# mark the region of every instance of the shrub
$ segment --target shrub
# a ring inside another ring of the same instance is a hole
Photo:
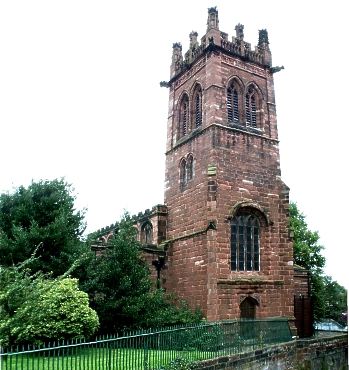
[[[196,368],[195,364],[191,361],[187,359],[183,358],[176,358],[176,359],[171,361],[168,365],[165,366],[160,368],[159,370],[191,370]]]
[[[22,343],[40,343],[52,340],[78,338],[92,335],[98,329],[99,321],[96,312],[89,307],[88,295],[78,289],[78,279],[65,278],[47,279],[41,274],[30,276],[27,271],[22,271],[19,267],[6,268],[0,267],[0,344],[7,345]]]

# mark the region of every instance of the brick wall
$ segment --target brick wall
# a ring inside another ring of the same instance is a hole
[[[242,370],[262,370],[266,369],[273,370],[308,370],[329,369],[344,370],[348,368],[348,341],[346,335],[340,335],[327,338],[318,338],[306,340],[299,340],[283,344],[256,350],[246,353],[218,358],[212,360],[204,361],[198,364],[197,369],[208,370],[233,369]]]

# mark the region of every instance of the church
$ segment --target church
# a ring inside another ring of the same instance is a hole
[[[296,275],[293,263],[293,246],[289,228],[289,189],[281,179],[280,160],[273,74],[283,67],[273,67],[267,30],[259,30],[257,46],[253,48],[244,38],[244,25],[238,24],[235,28],[235,35],[231,36],[220,30],[218,10],[214,7],[208,9],[206,34],[199,38],[198,32],[191,32],[189,50],[184,52],[180,43],[173,43],[169,80],[161,82],[161,86],[168,89],[169,97],[167,129],[164,203],[133,217],[144,255],[159,286],[187,301],[192,308],[199,307],[209,321],[243,318],[253,319],[279,317],[294,321],[294,296],[300,286],[308,296],[307,277],[300,270]],[[117,227],[112,225],[96,232],[96,248],[107,243]]]

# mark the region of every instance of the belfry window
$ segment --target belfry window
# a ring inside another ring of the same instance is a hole
[[[238,123],[239,121],[239,97],[237,89],[235,86],[232,86],[228,88],[227,93],[227,106],[228,122],[231,123]]]
[[[179,120],[179,137],[183,137],[184,136],[188,133],[189,125],[189,100],[187,95],[185,95],[182,100],[180,105]]]
[[[196,129],[198,127],[202,124],[202,92],[200,87],[198,87],[195,92],[194,95],[194,119]]]
[[[236,271],[259,271],[260,265],[259,266],[260,254],[260,227],[258,218],[252,214],[241,214],[234,217],[231,222],[231,270]]]
[[[251,87],[250,87],[246,95],[245,100],[245,107],[246,125],[252,127],[256,128],[257,126],[257,98],[255,90]]]

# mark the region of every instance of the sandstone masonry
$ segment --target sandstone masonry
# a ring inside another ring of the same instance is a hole
[[[257,46],[253,49],[244,39],[244,25],[238,24],[235,28],[236,34],[229,40],[228,34],[220,30],[217,8],[209,8],[206,33],[199,42],[197,32],[190,32],[190,48],[183,56],[181,43],[174,43],[170,73],[170,80],[160,83],[169,89],[169,106],[167,128],[165,188],[164,203],[134,217],[146,258],[152,266],[154,277],[160,286],[187,300],[193,308],[200,307],[209,321],[240,318],[287,317],[291,322],[294,318],[293,296],[294,288],[293,248],[288,228],[289,189],[281,179],[273,74],[283,68],[273,67],[267,30],[260,30]],[[105,243],[115,230],[114,225],[99,232]],[[303,294],[305,283],[299,283],[299,294]]]

